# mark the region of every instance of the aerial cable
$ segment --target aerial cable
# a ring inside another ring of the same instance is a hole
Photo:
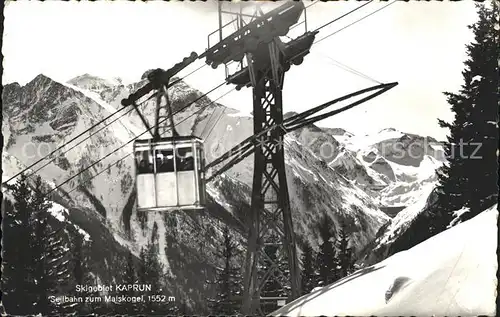
[[[210,131],[206,137],[204,136],[206,131],[209,126],[210,122],[212,122],[212,119],[214,115],[217,110],[217,107],[214,107],[214,109],[204,128],[200,134],[200,138],[205,139],[210,135]],[[236,87],[234,87],[228,91],[218,98],[215,100],[218,100],[226,95],[230,93],[236,89]],[[227,107],[224,107],[224,111],[220,114],[219,114],[218,118],[215,123],[215,126],[220,119],[220,116],[225,112],[226,108]],[[215,102],[210,102],[213,103]]]
[[[381,84],[381,82],[369,76],[346,65],[334,59],[329,56],[322,54],[320,54],[337,64],[337,66],[345,70],[375,83]],[[314,42],[313,44],[316,44],[330,37],[363,20],[381,10],[391,5],[397,1],[394,1],[370,13],[340,29]],[[355,11],[360,9],[364,6],[372,2],[374,0],[371,0],[366,3],[354,9],[339,17],[334,19],[318,28],[314,31],[317,31],[346,16],[351,13],[355,12]]]
[[[134,110],[133,107],[126,112],[109,123],[109,124],[105,125],[85,139],[83,139],[68,149],[63,152],[62,152],[58,155],[62,155],[70,151],[91,137],[103,130],[110,127],[111,124],[120,119]],[[24,176],[29,177],[35,174],[44,168],[52,162],[56,160],[56,156],[42,166],[28,174]]]
[[[202,107],[198,110],[180,121],[178,124],[180,124],[186,121],[193,116],[197,114],[202,112],[204,110],[209,106],[216,102],[227,95],[234,90],[236,89],[234,88],[220,96],[206,105]],[[102,170],[96,174],[90,177],[89,180],[91,180],[103,173],[109,168],[109,166],[113,166],[124,160],[126,158],[132,155],[132,153],[130,153],[117,160],[111,164],[109,164],[108,163],[108,167]],[[66,193],[68,194],[77,189],[78,187],[79,186],[75,186],[74,188],[67,192]],[[166,132],[170,130],[170,126],[167,131],[164,132]]]
[[[372,2],[373,2],[373,0],[369,0],[369,1],[362,5],[346,13],[341,16],[330,21],[316,29],[314,30],[317,31],[318,31],[323,28],[333,23],[350,14],[358,10]]]
[[[206,66],[208,65],[204,63],[202,65],[189,73],[181,78],[175,81],[171,84],[172,86],[175,85],[189,76],[193,74],[201,69]]]
[[[87,129],[71,139],[71,140],[65,143],[44,157],[35,162],[24,169],[20,172],[16,174],[2,184],[6,184],[15,178],[22,174],[36,165],[49,157],[67,145],[67,144],[72,142],[93,129],[110,118],[126,108],[127,107],[121,107],[120,109],[101,120],[96,124]]]
[[[23,174],[39,163],[49,158],[58,151],[85,134],[95,128],[99,125],[106,122],[109,119],[123,110],[129,106],[124,106],[119,109],[105,118],[101,120],[92,126],[71,139],[48,154],[30,165],[7,180],[2,184],[7,184],[12,180]],[[192,71],[185,76],[173,82],[171,86],[175,85],[186,78],[199,70],[207,65],[203,63],[203,65]],[[96,132],[90,135],[77,144],[80,144],[84,141],[89,139],[90,137],[103,130],[102,128]],[[156,94],[152,94],[150,97],[143,101],[140,105],[148,101],[153,98]],[[37,172],[41,170],[41,168],[35,172],[28,175],[30,176]],[[106,126],[108,126],[117,120],[114,120]],[[49,164],[45,164],[42,168],[48,165]],[[49,163],[53,161],[53,158]],[[120,117],[119,118],[123,117],[123,115]]]
[[[211,121],[214,114],[217,109],[215,106],[214,109],[211,114],[201,133],[200,132],[200,136],[203,136],[208,126]]]
[[[305,7],[305,9],[307,9],[320,2],[322,1],[317,0],[319,1],[315,1]]]
[[[225,112],[227,108],[225,106],[223,110],[221,113],[220,113],[216,121],[212,127],[209,132],[204,139],[208,139],[208,138],[211,134],[215,127],[218,123],[222,117]]]
[[[73,179],[77,177],[106,158],[115,153],[143,135],[149,132],[151,129],[146,129],[145,131],[138,135],[106,155],[90,165],[69,178],[55,187],[45,194],[44,198]],[[207,95],[227,83],[225,81],[215,87],[208,92],[202,95],[184,107],[172,114],[172,116],[182,111]],[[169,118],[164,118],[162,121],[158,122],[158,126],[161,124]]]
[[[332,62],[333,65],[338,67],[346,71],[359,76],[370,81],[378,84],[382,84],[383,83],[371,77],[344,64],[337,60],[336,60],[329,56],[325,54],[317,52],[311,52],[313,53],[328,59]]]
[[[397,2],[397,0],[393,0],[395,1],[389,3],[382,7],[359,19],[338,30],[314,42],[313,44],[316,44],[324,40],[329,37],[334,35],[351,26],[357,23],[374,14],[380,11]],[[367,5],[365,4],[360,7]],[[372,0],[369,2],[374,1]],[[359,6],[358,10],[360,8]]]

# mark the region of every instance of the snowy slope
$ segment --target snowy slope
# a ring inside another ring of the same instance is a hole
[[[445,231],[406,251],[398,253],[377,264],[359,271],[331,285],[317,289],[279,309],[271,315],[294,316],[344,315],[367,316],[393,316],[397,315],[410,316],[475,316],[482,315],[495,316],[495,303],[497,260],[496,254],[497,242],[497,204],[472,219]]]

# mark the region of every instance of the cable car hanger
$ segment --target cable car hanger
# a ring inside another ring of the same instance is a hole
[[[180,136],[175,129],[171,108],[170,101],[168,97],[168,89],[177,83],[179,80],[172,83],[169,82],[175,75],[198,59],[198,55],[196,52],[192,52],[190,55],[169,69],[165,70],[159,68],[152,71],[147,75],[147,79],[149,82],[134,93],[130,94],[128,98],[122,99],[121,104],[125,107],[131,105],[134,107],[142,122],[151,135],[154,141],[160,139],[159,128],[160,117],[161,118],[169,117],[173,136]],[[152,127],[150,127],[147,121],[141,112],[136,102],[141,98],[151,92],[152,90],[156,90],[156,107],[154,128],[154,132],[151,131]],[[167,116],[160,116],[161,102],[161,97],[165,95],[166,101]]]

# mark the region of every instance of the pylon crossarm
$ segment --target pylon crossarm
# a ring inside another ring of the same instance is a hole
[[[306,119],[306,118],[335,104],[349,99],[368,92],[376,90],[382,90],[382,93],[392,88],[398,84],[396,83],[389,83],[387,84],[382,84],[365,88],[332,100],[316,107],[310,109],[294,116],[288,118],[284,120],[284,124],[286,124],[289,126],[293,125],[296,122]],[[350,108],[344,109],[348,106],[336,110],[342,112]],[[334,113],[329,115],[330,116],[337,114],[338,113]],[[359,103],[355,105],[359,105]]]
[[[292,131],[316,122],[340,113],[350,109],[367,101],[372,99],[396,86],[399,83],[390,83],[388,84],[383,84],[364,89],[352,94],[347,95],[327,103],[321,106],[317,107],[318,108],[314,113],[325,109],[333,104],[346,100],[370,91],[377,90],[373,93],[357,101],[343,107],[314,117],[308,118],[308,114],[303,116],[304,113],[295,117],[301,116],[303,118],[296,118],[291,122],[286,122],[285,126],[286,132]]]
[[[228,163],[212,173],[207,182],[212,180],[249,156],[255,151],[255,147],[263,144],[259,140],[261,137],[273,131],[278,130],[281,135],[285,134],[305,126],[332,116],[343,112],[361,104],[383,93],[396,86],[398,83],[390,83],[388,84],[383,84],[363,89],[358,91],[333,100],[294,116],[284,119],[282,124],[273,125],[252,136],[249,137],[206,166],[207,170],[220,164],[228,159],[232,159]],[[343,107],[315,117],[310,116],[335,104],[374,90],[376,90],[376,92],[364,98]]]

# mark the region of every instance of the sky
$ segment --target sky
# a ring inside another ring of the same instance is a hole
[[[319,122],[319,126],[343,128],[357,135],[370,134],[390,127],[443,140],[448,132],[437,125],[437,118],[452,120],[453,116],[442,92],[447,91],[457,92],[462,82],[463,62],[466,58],[465,45],[473,39],[471,31],[466,27],[476,21],[477,16],[473,1],[397,2],[314,45],[301,66],[294,66],[286,73],[283,91],[283,107],[285,112],[291,111],[300,112],[351,92],[378,84],[373,79],[379,82],[399,82],[395,88],[351,110]],[[127,1],[73,2],[50,1],[42,2],[15,1],[7,4],[4,11],[5,20],[2,52],[4,56],[2,84],[17,82],[24,85],[41,73],[58,81],[65,81],[86,73],[105,78],[120,77],[126,82],[138,81],[146,70],[154,68],[167,69],[194,51],[201,55],[207,48],[207,35],[218,28],[217,4],[213,1],[201,2],[135,2]],[[333,1],[316,3],[307,9],[307,28],[312,30],[365,3],[357,1]],[[207,66],[186,78],[186,83],[205,93],[225,80],[224,66],[215,69]],[[325,37],[387,4],[383,1],[374,1],[354,13],[321,29],[317,39]],[[230,92],[218,102],[246,113],[252,110],[251,88]],[[213,92],[208,96],[214,100],[234,87],[227,85]],[[204,64],[203,60],[197,60],[178,75],[184,75]],[[305,31],[303,23],[288,34],[292,39]],[[366,75],[360,76],[339,67],[339,63]],[[230,24],[224,31],[227,36],[236,29]],[[236,4],[226,4],[225,10],[235,10]],[[211,45],[215,44],[217,39],[211,38]],[[306,6],[314,2],[305,1]]]

